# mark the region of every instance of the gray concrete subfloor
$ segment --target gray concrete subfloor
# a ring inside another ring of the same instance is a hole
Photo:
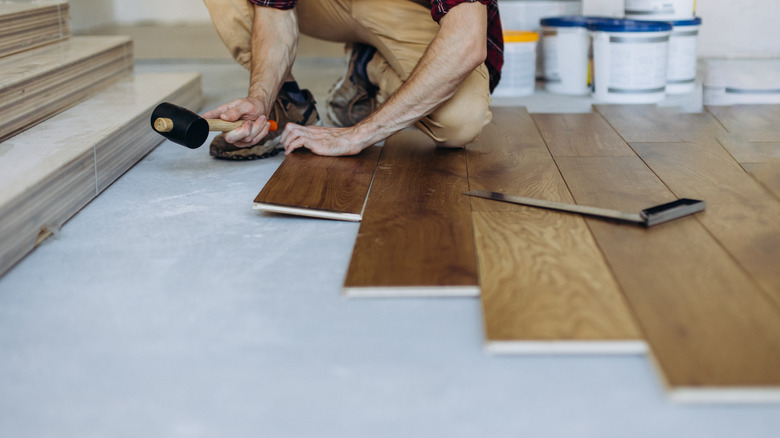
[[[780,406],[679,406],[666,400],[658,374],[645,356],[491,356],[483,353],[480,303],[473,299],[346,299],[339,295],[359,224],[261,214],[251,209],[254,197],[282,161],[282,156],[246,163],[212,160],[205,148],[191,150],[165,142],[64,226],[58,236],[39,247],[0,280],[0,436],[5,437],[391,437],[703,437],[774,437],[780,427]],[[228,62],[159,62],[140,62],[137,71],[202,71],[207,109],[245,93],[247,73]],[[303,85],[313,84],[319,98],[340,72],[344,62],[332,59],[303,59],[295,69]]]

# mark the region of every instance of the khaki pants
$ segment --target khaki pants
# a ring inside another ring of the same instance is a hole
[[[431,18],[429,2],[425,0],[299,0],[296,7],[300,32],[313,37],[329,41],[349,43],[354,42],[366,43],[376,48],[377,52],[366,67],[370,81],[379,87],[378,100],[382,102],[398,89],[407,78],[440,28]],[[451,98],[417,123],[418,127],[442,146],[461,147],[472,141],[491,120],[488,70],[483,64],[470,74]],[[236,61],[248,69],[251,61],[251,32],[255,6],[246,0],[204,0],[216,30]]]

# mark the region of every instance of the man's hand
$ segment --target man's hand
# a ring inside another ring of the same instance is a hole
[[[357,140],[357,132],[355,128],[342,128],[315,126],[304,126],[288,123],[281,136],[282,143],[286,155],[303,146],[318,155],[331,156],[338,156],[355,155],[359,153],[366,147],[371,144]]]
[[[203,114],[203,117],[209,119],[220,119],[226,121],[235,121],[243,119],[244,123],[238,128],[225,134],[224,137],[227,142],[233,144],[238,147],[248,147],[256,144],[269,133],[270,125],[267,120],[266,110],[262,100],[249,97],[235,100]]]

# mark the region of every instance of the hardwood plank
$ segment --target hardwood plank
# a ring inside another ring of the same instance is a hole
[[[489,351],[507,353],[642,353],[646,348],[615,281],[583,219],[578,216],[472,198],[473,216],[478,257],[486,344]],[[573,202],[572,198],[530,115],[523,108],[494,108],[494,122],[487,126],[477,142],[469,146],[468,163],[470,189],[495,191],[562,202]]]
[[[164,139],[158,135],[149,136],[148,115],[161,100],[170,100],[181,105],[192,107],[199,105],[201,99],[199,74],[145,74],[127,78],[80,104],[0,144],[0,260],[0,276],[40,243],[40,237],[58,229],[109,184],[147,152]],[[94,123],[96,113],[101,115],[100,123]]]
[[[780,203],[745,172],[742,168],[721,146],[715,139],[693,143],[631,143],[632,147],[652,170],[676,196],[702,199],[707,202],[708,210],[697,216],[701,222],[739,263],[747,272],[751,274],[780,310]]]
[[[681,401],[732,402],[779,401],[780,395],[780,313],[755,282],[736,263],[695,217],[686,217],[652,228],[643,228],[595,219],[586,220],[613,271],[638,321],[673,399]],[[556,161],[577,202],[607,208],[632,211],[673,200],[674,196],[638,157],[558,157]]]
[[[432,140],[417,130],[406,130],[386,140],[374,178],[345,282],[344,295],[358,297],[407,296],[476,296],[479,292],[469,200],[463,194],[467,189],[465,150],[437,148]]]
[[[729,135],[720,137],[718,139],[724,148],[733,156],[735,160],[741,164],[754,163],[763,163],[773,159],[780,158],[780,142],[751,142],[741,135],[733,135]]]
[[[553,156],[636,156],[633,151],[604,119],[597,114],[591,113],[583,114],[532,114],[533,119]]]
[[[374,146],[366,149],[360,155],[349,157],[324,157],[315,155],[305,150],[288,155],[255,199],[255,209],[271,212],[350,221],[360,221],[362,217],[367,195],[382,148]]]
[[[780,142],[780,130],[777,129],[780,124],[780,105],[735,105],[731,106],[705,106],[706,111],[711,114],[733,135],[738,135],[744,138],[749,142]]]
[[[760,163],[751,165],[743,165],[753,178],[757,181],[777,199],[780,200],[780,158],[776,159],[771,159],[764,163]]]
[[[672,108],[660,108],[654,105],[595,105],[594,109],[606,119],[609,123],[623,138],[627,142],[674,142],[695,141],[728,134],[722,125],[709,113],[684,113]]]

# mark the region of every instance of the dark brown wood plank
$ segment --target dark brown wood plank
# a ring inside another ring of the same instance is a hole
[[[317,156],[306,150],[300,150],[286,157],[255,199],[255,208],[262,211],[351,221],[360,221],[370,185],[382,148],[374,146],[368,148],[358,155],[349,157],[329,157]]]
[[[636,317],[673,398],[682,401],[780,401],[780,312],[752,279],[733,259],[702,225],[697,217],[691,215],[650,229],[595,219],[586,220],[613,271]],[[577,203],[634,212],[676,198],[638,157],[558,157],[556,161]]]
[[[780,142],[780,105],[735,105],[731,106],[710,106],[706,107],[707,112],[713,114],[722,125],[727,129],[730,134],[741,136],[749,142]]]
[[[465,150],[437,148],[431,139],[417,130],[406,130],[386,140],[367,203],[345,282],[344,292],[348,296],[478,296],[479,292],[469,200],[463,194],[467,189],[467,182]]]
[[[533,114],[532,116],[538,127],[540,132],[550,151],[555,156],[635,156],[634,152],[604,119],[597,114],[591,113],[583,114]]]
[[[605,118],[614,129],[628,142],[674,142],[695,141],[728,134],[722,125],[709,113],[685,113],[673,108],[660,108],[654,105],[597,105],[593,108]]]
[[[780,203],[743,170],[741,166],[720,145],[716,139],[694,143],[656,143],[648,144],[638,143],[630,145],[676,196],[702,199],[707,202],[708,210],[697,216],[701,222],[740,264],[760,284],[771,299],[780,307]]]
[[[579,216],[472,198],[474,224],[480,271],[481,295],[487,348],[492,352],[515,353],[637,353],[645,351],[645,346],[616,283],[583,219]],[[469,147],[468,158],[470,189],[495,191],[562,202],[572,202],[572,198],[530,115],[522,108],[494,108],[494,122],[485,128],[479,140]]]

